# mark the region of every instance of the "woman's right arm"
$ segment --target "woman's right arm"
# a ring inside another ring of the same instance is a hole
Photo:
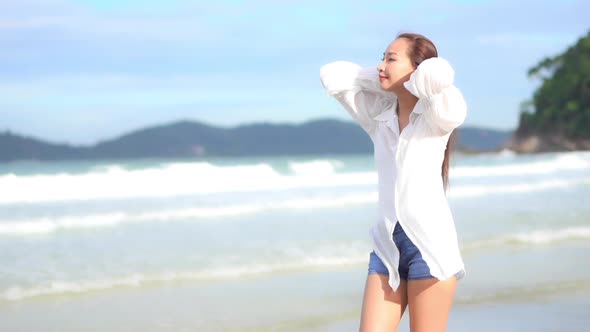
[[[438,127],[444,133],[449,133],[464,122],[467,114],[467,106],[463,96],[459,89],[454,84],[454,71],[449,63],[444,59],[437,57],[424,60],[411,75],[409,80],[403,84],[407,90],[414,95],[425,102],[426,108],[425,116],[427,121],[433,125],[433,127]]]
[[[375,117],[390,107],[396,99],[394,94],[383,91],[380,87],[378,73],[376,67],[368,68],[363,68],[351,62],[341,61],[337,61],[323,66],[320,70],[320,77],[323,85],[329,95],[334,97],[339,101],[352,117],[369,135],[372,139],[376,126],[376,122]]]

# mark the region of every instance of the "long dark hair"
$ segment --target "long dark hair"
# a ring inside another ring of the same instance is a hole
[[[404,38],[410,42],[408,49],[408,55],[413,64],[416,69],[420,63],[428,58],[437,57],[438,53],[436,47],[432,41],[422,35],[413,33],[401,33],[395,39]],[[446,189],[448,185],[448,180],[450,156],[451,151],[454,145],[456,135],[456,131],[453,130],[448,140],[444,155],[441,172],[444,188]]]

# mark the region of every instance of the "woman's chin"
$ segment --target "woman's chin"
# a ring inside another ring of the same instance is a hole
[[[393,87],[389,84],[386,83],[386,82],[382,82],[381,81],[380,86],[383,91],[392,92]]]

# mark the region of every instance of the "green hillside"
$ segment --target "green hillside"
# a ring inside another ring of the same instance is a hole
[[[576,43],[561,54],[546,58],[528,71],[529,77],[541,80],[541,85],[534,93],[532,100],[523,103],[516,137],[521,139],[535,135],[541,138],[545,145],[546,150],[557,149],[583,148],[590,138],[590,30],[586,35],[579,39]]]

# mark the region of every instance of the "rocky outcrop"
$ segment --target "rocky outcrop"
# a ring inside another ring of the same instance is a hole
[[[506,141],[504,147],[518,153],[531,153],[552,152],[563,151],[586,150],[590,150],[590,139],[582,139],[574,140],[566,138],[562,136],[554,135],[533,135],[523,136],[513,135],[510,139]]]

